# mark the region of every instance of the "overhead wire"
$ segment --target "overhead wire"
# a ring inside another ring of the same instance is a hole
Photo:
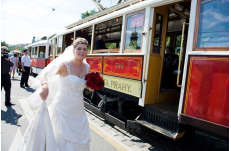
[[[47,7],[54,9],[53,7],[46,5],[45,5],[41,3],[36,2],[31,0],[28,1],[30,1],[44,6]],[[74,12],[72,11],[59,9],[59,11],[71,12],[72,13],[76,13],[78,12]],[[56,7],[56,9],[57,9],[57,8]],[[53,11],[54,11],[54,10],[53,9]]]
[[[35,1],[29,0],[29,1],[42,5],[47,7],[52,8],[51,6],[45,5],[41,3],[39,3]]]
[[[31,31],[33,28],[34,27],[41,21],[49,15],[55,10],[63,4],[66,0],[63,1],[63,2],[54,9],[53,7],[51,12],[50,12],[44,17],[35,24],[34,24],[30,30],[28,30],[26,34],[25,34],[20,38],[22,38],[30,32],[28,31]],[[33,0],[32,2],[34,2]],[[46,6],[46,5],[45,4],[45,6]]]

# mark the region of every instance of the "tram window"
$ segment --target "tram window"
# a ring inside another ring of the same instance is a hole
[[[28,50],[28,56],[31,57],[31,47],[29,47]]]
[[[163,16],[158,14],[156,14],[156,18],[155,31],[154,36],[153,40],[154,38],[153,47],[153,51],[151,52],[155,53],[160,54],[161,40],[162,32]]]
[[[131,14],[128,14],[126,17],[126,24],[125,41],[124,52],[141,52],[142,39],[142,35],[144,20],[144,16],[145,11],[143,10],[139,11]],[[136,50],[138,51],[133,51]]]
[[[105,45],[108,49],[112,49],[117,48],[117,43],[105,43]]]
[[[38,47],[35,47],[34,51],[35,49],[34,53],[35,51],[34,56],[34,58],[38,58],[38,52],[37,54],[38,50],[37,52]]]
[[[32,47],[31,50],[31,58],[34,58],[34,47]]]
[[[73,32],[68,34],[67,34],[63,36],[64,42],[64,46],[62,50],[63,51],[64,51],[66,47],[70,46],[73,42],[74,33]]]
[[[54,54],[55,56],[56,52],[56,50],[57,46],[56,48],[57,44],[57,38],[56,38],[52,40],[51,45],[51,50],[52,48],[50,55],[50,57],[53,57]]]
[[[39,56],[37,57],[41,58],[45,58],[45,53],[46,47],[44,46],[39,46],[39,55],[38,53]]]
[[[198,36],[197,43],[197,47],[229,47],[229,0],[212,0],[214,1],[209,0],[205,0],[201,2],[201,6],[199,24]]]
[[[59,56],[62,52],[62,42],[63,36],[59,36],[58,39],[58,43],[57,54],[55,55]]]
[[[92,27],[93,26],[89,27],[76,31],[76,38],[81,37],[81,38],[85,38],[88,42],[88,53],[90,53],[91,47],[92,32]]]
[[[121,16],[105,22],[95,25],[95,43],[93,53],[119,53],[119,45],[121,41],[122,23],[122,21],[123,17]]]

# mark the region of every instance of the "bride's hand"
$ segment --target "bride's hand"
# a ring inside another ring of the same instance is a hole
[[[94,89],[92,89],[89,87],[86,88],[91,92],[94,92]]]
[[[43,84],[42,86],[42,90],[40,94],[40,96],[43,101],[48,99],[47,98],[47,97],[49,93],[49,89],[47,84]]]

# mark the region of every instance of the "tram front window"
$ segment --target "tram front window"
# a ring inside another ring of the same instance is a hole
[[[45,58],[45,53],[46,47],[44,46],[39,46],[39,58]]]
[[[121,40],[122,24],[122,16],[121,16],[105,22],[95,25],[95,42],[94,49],[93,53],[119,53],[120,44]]]

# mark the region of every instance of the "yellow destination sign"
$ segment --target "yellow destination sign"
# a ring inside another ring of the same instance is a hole
[[[134,80],[123,78],[111,76],[105,75],[101,76],[104,78],[105,86],[107,88],[124,93],[134,96],[139,97],[141,96],[141,81]]]

